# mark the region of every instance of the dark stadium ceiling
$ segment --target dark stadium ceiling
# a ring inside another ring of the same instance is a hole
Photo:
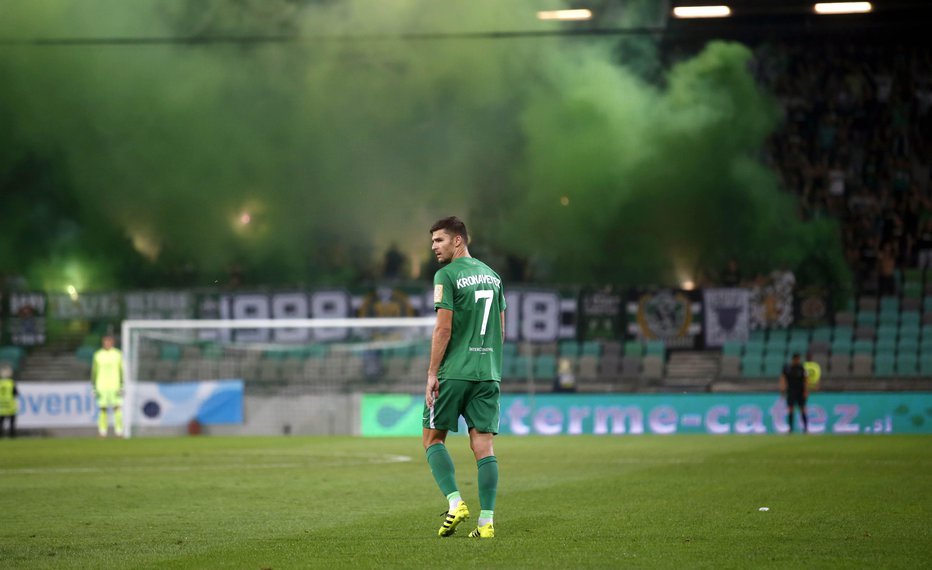
[[[676,37],[683,36],[700,38],[715,37],[749,40],[772,36],[785,37],[853,36],[895,40],[925,41],[932,18],[932,3],[928,0],[873,0],[871,13],[862,14],[832,15],[818,15],[813,10],[814,1],[786,0],[699,0],[694,2],[678,1],[671,2],[671,8],[677,6],[728,5],[732,12],[730,17],[698,20],[680,20],[671,17],[667,23],[666,34]]]
[[[338,41],[373,41],[392,40],[433,41],[451,39],[476,39],[480,40],[555,36],[597,36],[648,35],[672,41],[706,40],[716,38],[753,42],[769,39],[815,39],[829,37],[844,40],[870,39],[874,41],[927,42],[928,28],[932,18],[932,0],[873,0],[871,13],[824,16],[813,11],[814,0],[656,0],[656,4],[635,4],[630,0],[572,0],[569,7],[591,10],[591,20],[565,21],[558,27],[539,28],[532,25],[521,29],[495,29],[460,32],[441,29],[402,33],[367,32],[332,35],[325,34],[305,35],[294,33],[262,33],[198,34],[178,36],[80,36],[0,37],[0,47],[29,45],[38,46],[60,45],[209,44],[308,43]],[[726,5],[732,10],[728,17],[701,19],[679,19],[669,15],[674,7]],[[619,24],[629,9],[653,13],[638,26]],[[542,7],[554,3],[542,0]],[[532,14],[528,22],[535,22]]]

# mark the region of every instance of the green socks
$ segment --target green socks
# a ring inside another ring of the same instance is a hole
[[[496,456],[489,456],[481,459],[477,462],[478,472],[478,487],[481,510],[490,512],[488,518],[491,519],[491,512],[494,511],[497,489],[499,471]]]
[[[426,451],[426,457],[432,474],[441,491],[452,504],[459,500],[460,496],[455,480],[455,471],[453,462],[444,444],[438,443],[429,447]],[[481,507],[480,520],[484,524],[491,522],[495,505],[499,471],[496,456],[489,456],[477,461],[479,498]]]
[[[442,493],[447,496],[459,491],[455,481],[455,471],[453,462],[444,444],[438,443],[429,447],[426,451],[427,460],[432,474]]]

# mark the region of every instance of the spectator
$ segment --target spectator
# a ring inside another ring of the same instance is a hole
[[[2,437],[5,423],[9,422],[9,433],[11,438],[16,438],[16,416],[18,412],[18,404],[17,400],[18,392],[13,376],[11,366],[5,365],[0,368],[0,437]]]

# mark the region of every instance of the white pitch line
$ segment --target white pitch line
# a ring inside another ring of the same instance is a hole
[[[73,474],[124,471],[167,472],[182,472],[206,470],[225,470],[230,469],[247,470],[305,468],[312,467],[337,467],[367,464],[405,463],[413,460],[410,456],[386,454],[368,457],[357,457],[355,461],[328,457],[324,458],[324,462],[319,461],[320,457],[309,457],[309,462],[271,463],[215,463],[199,465],[134,465],[86,467],[8,468],[0,468],[0,476],[9,475]]]

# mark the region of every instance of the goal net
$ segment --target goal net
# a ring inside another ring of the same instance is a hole
[[[125,388],[124,414],[127,436],[168,434],[199,429],[209,423],[211,433],[238,434],[356,433],[360,393],[371,392],[416,394],[423,391],[430,351],[430,343],[435,317],[401,318],[185,320],[125,320],[122,326]]]

